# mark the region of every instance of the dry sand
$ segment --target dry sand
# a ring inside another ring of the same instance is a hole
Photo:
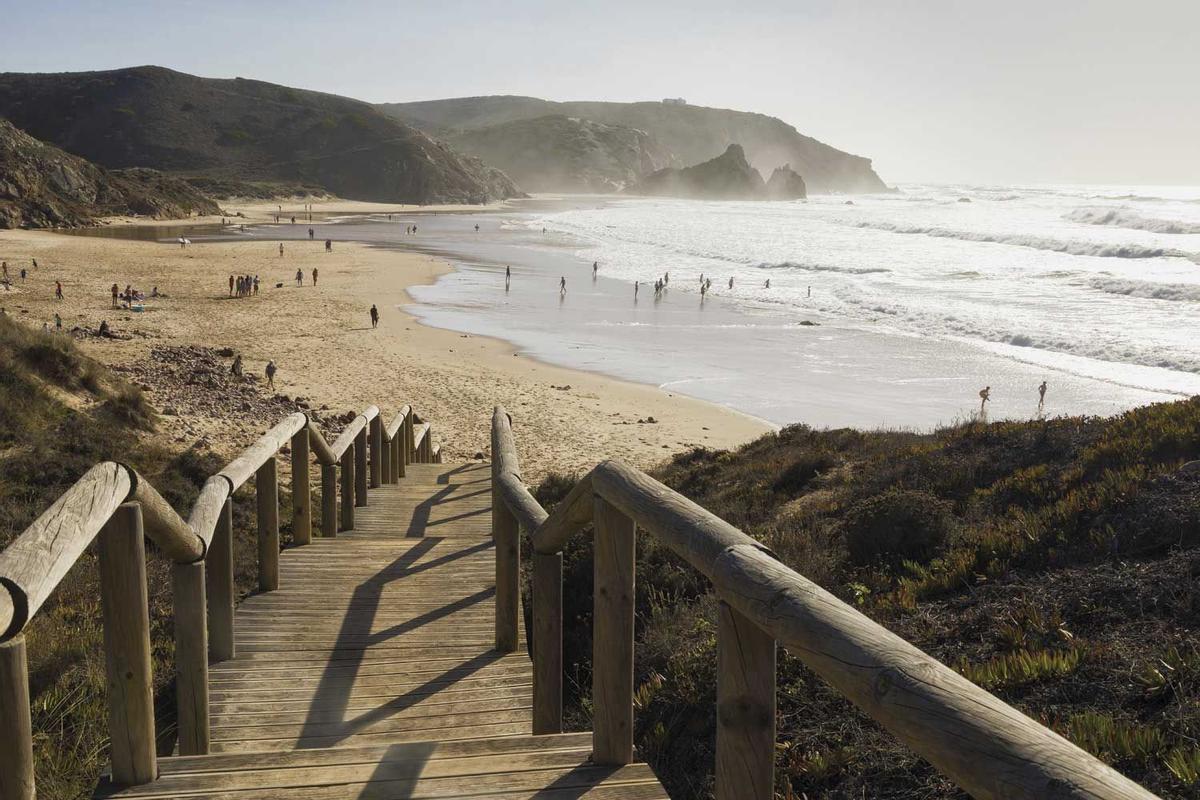
[[[16,282],[13,292],[0,292],[0,303],[13,317],[38,326],[61,313],[65,330],[77,325],[94,331],[103,318],[118,332],[137,333],[128,341],[88,339],[81,346],[108,365],[144,362],[153,348],[172,344],[232,348],[244,354],[247,373],[260,375],[268,358],[277,362],[276,390],[340,412],[377,403],[388,417],[407,402],[431,424],[447,463],[466,461],[488,450],[491,409],[498,402],[512,413],[526,480],[533,483],[550,471],[582,471],[609,457],[646,468],[691,445],[726,447],[746,442],[769,429],[766,424],[732,411],[651,387],[547,365],[517,354],[504,342],[425,327],[395,308],[408,302],[407,286],[432,281],[449,266],[428,257],[339,242],[326,254],[322,241],[287,242],[281,258],[275,240],[197,244],[184,249],[173,245],[35,231],[1,231],[0,252]],[[175,418],[162,427],[206,434],[213,446],[226,452],[276,422],[265,418],[254,432],[221,420]],[[154,285],[170,297],[148,301],[144,314],[112,309],[109,287],[115,283],[149,292]],[[258,297],[228,298],[229,274],[259,274],[262,288]],[[318,202],[317,213],[358,213],[401,208],[339,201]],[[240,208],[255,219],[270,213],[275,204],[261,203]],[[33,257],[40,263],[23,285],[17,276]],[[373,331],[367,310],[376,303],[383,318]],[[170,405],[171,398],[152,391],[150,398],[159,409]],[[65,301],[54,300],[54,281],[63,282]],[[304,287],[295,287],[296,269],[304,272]],[[319,269],[319,285],[312,287],[312,269]]]

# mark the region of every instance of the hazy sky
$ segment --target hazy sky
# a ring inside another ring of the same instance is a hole
[[[381,102],[504,93],[559,99],[641,100],[683,95],[690,103],[765,112],[839,148],[870,157],[885,181],[1200,183],[1200,0],[792,0],[788,2],[704,0],[470,2],[459,0],[428,2],[235,2],[0,0],[0,72],[102,69],[151,63],[212,77],[243,76]]]

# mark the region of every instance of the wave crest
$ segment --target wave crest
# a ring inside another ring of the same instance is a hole
[[[1191,223],[1179,220],[1159,219],[1146,217],[1124,208],[1080,207],[1066,214],[1064,218],[1070,221],[1093,225],[1117,227],[1166,234],[1200,234],[1200,223]]]
[[[1074,255],[1134,259],[1159,258],[1185,258],[1200,264],[1200,255],[1190,253],[1172,248],[1133,244],[1120,244],[1067,241],[1022,234],[997,234],[980,232],[960,231],[938,227],[897,225],[892,223],[858,222],[854,226],[904,234],[916,234],[975,242],[1013,245]]]
[[[1110,294],[1149,299],[1179,302],[1200,302],[1200,285],[1190,284],[1170,284],[1112,278],[1096,278],[1087,282],[1091,288]]]

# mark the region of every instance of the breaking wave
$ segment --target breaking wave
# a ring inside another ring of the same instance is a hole
[[[854,226],[904,234],[917,234],[940,238],[956,239],[966,241],[1012,245],[1075,255],[1132,259],[1165,258],[1184,258],[1200,263],[1200,255],[1188,253],[1177,249],[1135,244],[1120,244],[1067,241],[1022,234],[998,234],[979,232],[961,231],[937,227],[896,225],[891,223],[859,222]]]
[[[1200,302],[1200,285],[1192,284],[1175,284],[1159,283],[1113,278],[1095,278],[1088,281],[1088,285],[1094,289],[1110,294],[1158,300],[1181,302]]]
[[[756,267],[762,269],[793,269],[816,272],[831,272],[847,274],[864,274],[887,273],[893,270],[880,267],[842,267],[830,265],[786,261],[777,263],[757,263]]]
[[[1069,212],[1064,218],[1070,221],[1093,225],[1108,226],[1167,234],[1200,234],[1200,223],[1191,223],[1179,220],[1159,219],[1146,217],[1124,208],[1082,207]]]

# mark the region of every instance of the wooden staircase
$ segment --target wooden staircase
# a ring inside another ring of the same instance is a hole
[[[600,767],[590,763],[591,734],[531,735],[532,667],[522,639],[516,653],[495,651],[495,551],[491,536],[490,465],[411,464],[403,481],[371,491],[370,504],[357,510],[354,530],[284,551],[279,558],[279,589],[250,597],[239,606],[235,618],[235,658],[210,666],[211,755],[160,758],[158,780],[128,789],[101,783],[97,797],[344,798],[509,797],[564,798],[666,798],[665,793],[647,766]]]

